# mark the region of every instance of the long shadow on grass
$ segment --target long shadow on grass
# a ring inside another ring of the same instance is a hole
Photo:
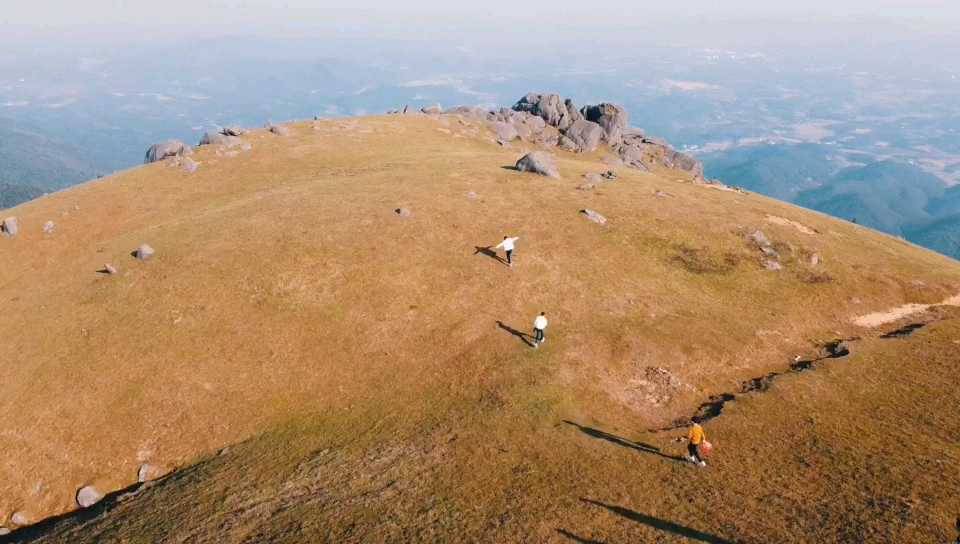
[[[594,540],[586,539],[578,536],[568,531],[562,529],[558,529],[557,533],[566,538],[581,544],[604,544],[603,542]]]
[[[665,454],[657,447],[650,445],[636,442],[593,428],[582,426],[574,422],[564,420],[564,423],[577,427],[580,431],[589,436],[607,441],[617,445],[629,448],[638,451],[655,455],[667,459],[685,463],[688,461],[682,457]]]
[[[527,337],[532,337],[530,334],[524,333],[513,328],[509,326],[498,320],[497,323],[498,327],[521,339],[526,345],[530,347],[534,347],[534,344],[529,341]]]
[[[609,505],[589,499],[581,498],[580,501],[590,504],[601,507],[627,519],[667,532],[690,539],[711,544],[736,544],[734,542],[668,521],[634,511],[626,508]]]
[[[489,257],[505,265],[509,264],[502,258],[493,250],[491,246],[482,247],[480,246],[475,246],[475,251],[474,255],[481,254]]]

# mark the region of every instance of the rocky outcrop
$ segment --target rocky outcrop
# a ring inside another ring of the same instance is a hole
[[[431,105],[426,106],[421,109],[421,112],[428,115],[437,115],[442,113],[442,109],[440,104],[436,103]]]
[[[467,118],[479,121],[496,121],[496,116],[483,108],[476,106],[458,106],[444,111],[445,114],[451,114],[460,115]]]
[[[601,139],[612,145],[621,144],[623,131],[626,126],[627,114],[625,109],[621,106],[610,103],[604,102],[596,106],[586,106],[580,111],[586,120],[596,123],[601,127],[602,131]]]
[[[144,165],[154,162],[158,162],[170,157],[192,155],[192,149],[178,140],[168,140],[170,141],[160,142],[155,144],[148,149],[145,155]]]
[[[14,236],[18,234],[18,222],[16,217],[4,218],[0,226],[0,230],[5,234],[10,236]]]
[[[211,145],[221,145],[229,147],[239,145],[241,142],[240,137],[228,135],[220,131],[209,131],[204,134],[199,143],[200,146]]]
[[[524,112],[542,118],[546,124],[556,127],[561,130],[565,130],[575,122],[583,117],[570,99],[563,101],[556,93],[547,93],[541,94],[529,93],[515,104],[512,109],[519,112]]]
[[[290,135],[290,133],[288,128],[281,125],[275,125],[270,128],[270,132],[276,135],[285,137]]]
[[[500,141],[508,142],[518,138],[518,131],[514,125],[506,122],[499,121],[491,123],[490,127]]]
[[[516,162],[515,169],[522,172],[529,172],[560,179],[559,173],[553,162],[551,155],[542,151],[538,151],[529,153]]]

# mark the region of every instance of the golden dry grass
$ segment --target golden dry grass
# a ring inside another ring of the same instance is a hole
[[[577,191],[581,173],[606,169],[596,154],[558,156],[563,182],[508,170],[521,153],[492,145],[453,118],[449,128],[420,117],[394,116],[323,122],[315,133],[308,123],[294,123],[290,139],[258,131],[243,137],[255,147],[237,157],[215,157],[213,148],[199,151],[200,170],[192,175],[154,163],[33,201],[5,213],[20,218],[21,235],[0,239],[0,318],[5,326],[0,351],[8,387],[1,404],[0,515],[22,510],[35,519],[72,509],[74,490],[89,482],[108,492],[133,483],[141,461],[181,471],[87,526],[66,523],[52,539],[199,540],[295,540],[296,532],[339,540],[562,539],[560,531],[600,540],[677,538],[677,532],[658,530],[581,498],[656,517],[735,541],[785,541],[798,532],[820,541],[870,540],[882,528],[911,541],[945,533],[943,505],[924,510],[928,526],[907,530],[861,506],[782,520],[785,511],[817,511],[815,504],[839,505],[821,484],[864,478],[850,451],[862,429],[842,426],[872,407],[918,407],[942,362],[908,368],[920,373],[914,388],[891,377],[909,367],[905,353],[886,354],[888,374],[869,374],[876,388],[901,387],[897,397],[859,397],[837,382],[794,396],[827,373],[791,374],[775,391],[734,403],[709,431],[724,446],[715,466],[695,474],[690,466],[591,437],[563,421],[630,435],[686,417],[712,394],[736,390],[740,381],[785,367],[794,353],[805,353],[839,334],[858,334],[851,317],[907,303],[933,304],[960,291],[960,263],[879,233],[755,195],[705,189],[670,172],[651,174],[626,171],[592,191]],[[741,234],[758,227],[775,240],[786,269],[775,274],[759,268],[760,254]],[[817,410],[836,427],[799,460],[791,452],[810,436],[799,423]],[[535,352],[496,323],[526,332],[538,311],[549,313],[548,343]],[[925,331],[905,339],[864,341],[882,354],[888,345],[948,349],[954,344]],[[520,235],[513,269],[475,250]],[[893,451],[899,483],[928,489],[929,483]],[[913,440],[955,423],[925,420],[918,414],[903,435]],[[796,475],[800,492],[761,479],[770,472]],[[578,216],[579,209],[592,208],[610,220],[603,228]],[[128,256],[142,242],[158,252],[142,264]],[[864,376],[858,353],[834,367]],[[225,456],[193,465],[205,455],[249,438]],[[676,447],[661,433],[648,437],[665,451]],[[95,273],[108,261],[120,270],[115,277]],[[41,231],[48,218],[58,222],[53,236]],[[816,464],[814,476],[802,475],[803,462]],[[823,262],[813,270],[807,263],[815,251]],[[775,428],[798,438],[777,442]],[[758,448],[783,448],[757,458]],[[943,393],[956,406],[956,387]],[[673,377],[658,383],[658,367]],[[956,444],[941,447],[956,460]],[[411,217],[392,213],[404,205]]]

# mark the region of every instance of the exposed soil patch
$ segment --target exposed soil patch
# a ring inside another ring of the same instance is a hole
[[[819,232],[812,228],[799,222],[775,215],[767,215],[765,218],[768,222],[779,225],[786,226],[792,226],[801,232],[807,234],[819,234]]]

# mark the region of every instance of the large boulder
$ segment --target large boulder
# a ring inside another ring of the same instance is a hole
[[[495,120],[495,116],[483,108],[476,106],[458,106],[444,111],[445,114],[454,114],[479,121],[486,121]]]
[[[589,152],[596,150],[601,138],[602,130],[600,126],[596,123],[582,119],[572,123],[564,133],[564,137],[561,145],[568,142],[567,148],[571,143],[576,151]]]
[[[238,137],[243,135],[246,131],[245,129],[237,125],[233,125],[225,128],[222,131],[223,135],[232,136]]]
[[[512,109],[516,111],[525,112],[541,117],[547,124],[557,127],[561,125],[561,120],[567,115],[567,111],[559,95],[552,93],[537,94],[535,93],[529,93],[515,104]]]
[[[500,141],[508,142],[517,138],[518,134],[517,130],[513,124],[498,121],[491,124],[490,127]]]
[[[437,115],[442,113],[442,109],[439,103],[434,103],[436,104],[429,105],[422,108],[421,111],[422,113],[430,115]]]
[[[595,106],[585,106],[581,111],[585,119],[596,123],[601,127],[602,131],[601,139],[610,143],[611,145],[620,143],[623,135],[623,131],[626,126],[627,113],[623,107],[610,103],[604,102]]]
[[[141,244],[134,253],[134,257],[138,260],[145,260],[156,252],[150,247],[150,246],[146,244]]]
[[[191,148],[178,140],[168,140],[170,141],[160,142],[155,144],[148,149],[145,155],[144,164],[161,161],[169,157],[176,156],[183,156],[192,154]]]
[[[275,125],[270,128],[270,132],[279,136],[283,136],[284,137],[289,136],[289,129],[281,125]]]
[[[529,153],[518,160],[515,166],[516,170],[523,172],[529,172],[560,179],[560,175],[553,163],[552,156],[545,152],[539,151]]]
[[[241,143],[240,137],[230,136],[218,131],[209,131],[204,134],[199,143],[200,146],[209,145],[223,145],[228,147],[232,147]]]
[[[198,167],[197,163],[191,159],[187,158],[182,161],[179,166],[180,170],[186,172],[191,173],[196,171]]]
[[[699,179],[703,177],[703,167],[701,162],[686,154],[671,149],[669,155],[669,159],[674,167],[690,174],[695,178]],[[665,153],[665,158],[668,156]]]
[[[534,129],[543,129],[546,125],[545,121],[541,117],[532,115],[525,117],[523,123],[529,126]]]

